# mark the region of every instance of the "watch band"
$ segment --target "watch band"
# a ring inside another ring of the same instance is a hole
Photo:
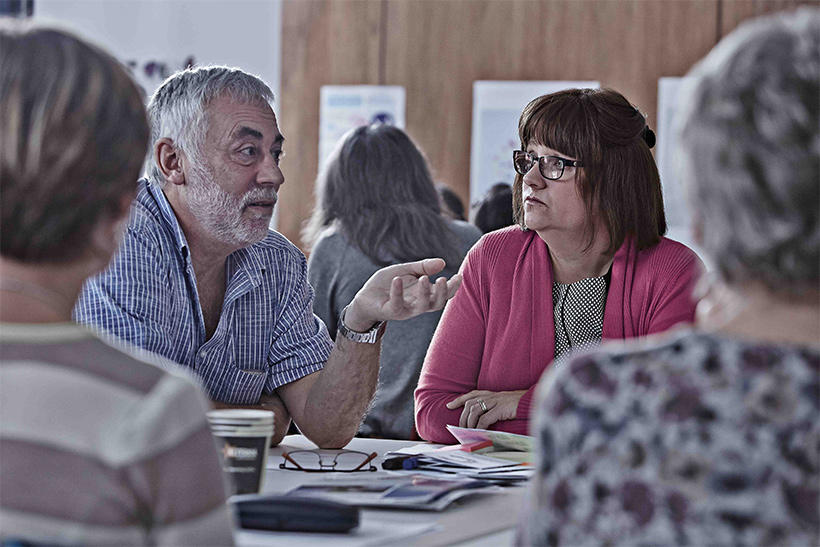
[[[338,324],[338,333],[344,337],[354,342],[361,343],[375,344],[382,336],[386,328],[386,322],[382,321],[375,324],[372,328],[365,332],[361,332],[350,330],[345,324],[344,320],[348,305],[341,312]]]

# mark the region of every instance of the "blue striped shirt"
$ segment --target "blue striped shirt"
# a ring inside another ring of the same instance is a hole
[[[232,253],[226,261],[227,285],[219,323],[211,338],[207,339],[193,268],[185,236],[167,199],[156,185],[141,179],[122,244],[107,270],[86,281],[73,315],[78,322],[91,325],[189,368],[200,377],[213,399],[234,404],[255,404],[261,395],[322,368],[332,349],[332,342],[324,324],[312,312],[314,292],[307,280],[305,256],[280,233],[270,231],[263,241]]]

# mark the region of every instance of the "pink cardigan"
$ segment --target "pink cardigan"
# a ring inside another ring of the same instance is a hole
[[[455,298],[448,304],[427,353],[415,395],[416,426],[420,437],[434,442],[451,443],[456,441],[445,428],[446,423],[457,425],[462,409],[448,410],[445,404],[460,395],[475,389],[496,391],[527,390],[519,402],[516,419],[496,423],[490,428],[527,435],[535,385],[554,357],[554,325],[552,295],[552,269],[547,246],[535,232],[510,227],[484,236],[471,250],[462,267],[463,283]],[[657,246],[638,252],[631,240],[627,240],[615,254],[604,315],[602,339],[625,339],[664,331],[678,323],[693,321],[695,306],[691,293],[703,267],[696,254],[683,244],[662,237]]]

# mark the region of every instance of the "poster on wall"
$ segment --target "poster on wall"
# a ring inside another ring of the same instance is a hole
[[[691,240],[691,231],[690,213],[675,151],[677,149],[675,129],[676,119],[679,107],[679,94],[685,79],[680,77],[663,77],[658,80],[657,137],[656,160],[660,174],[663,191],[665,212],[668,226],[668,237],[680,241],[690,246],[694,246]]]
[[[405,88],[400,86],[350,85],[327,85],[321,87],[320,96],[319,163],[320,169],[334,149],[339,139],[349,130],[360,126],[375,123],[389,124],[403,129],[405,125]]]
[[[473,87],[473,103],[470,176],[470,201],[474,202],[481,198],[492,185],[498,182],[513,183],[515,173],[512,166],[512,150],[520,147],[517,128],[519,117],[525,105],[533,99],[541,95],[571,88],[599,88],[599,82],[595,81],[475,81]]]

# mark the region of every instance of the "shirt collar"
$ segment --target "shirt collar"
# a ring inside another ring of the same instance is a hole
[[[171,228],[176,245],[182,257],[190,262],[190,253],[186,237],[168,200],[161,188],[151,181],[146,179],[145,183],[148,191],[155,201],[162,217],[166,224]],[[261,277],[266,271],[265,262],[255,244],[238,250],[229,256],[234,268],[243,271],[254,286],[261,284]]]
[[[190,260],[190,254],[186,237],[172,208],[167,198],[162,190],[158,185],[147,179],[144,179],[147,190],[154,200],[163,219],[167,226],[171,228],[172,234],[177,248],[184,259]]]
[[[229,258],[232,262],[233,268],[244,272],[251,283],[255,286],[261,285],[262,280],[262,276],[266,271],[265,263],[260,255],[260,251],[255,244],[250,246],[240,249],[231,254]]]

